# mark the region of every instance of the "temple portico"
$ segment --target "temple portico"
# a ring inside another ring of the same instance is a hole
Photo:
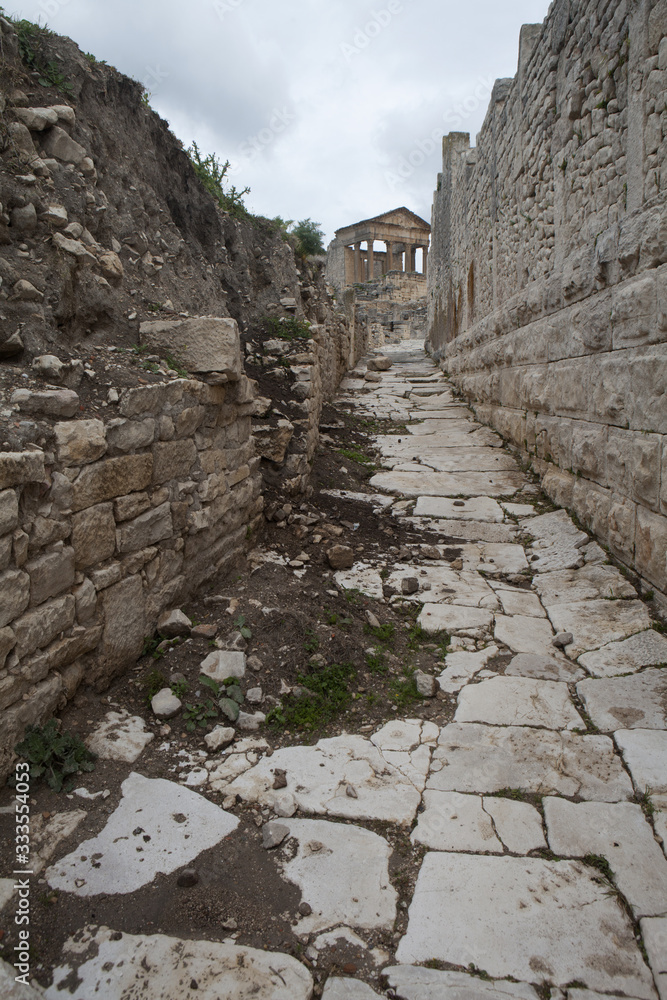
[[[329,250],[333,281],[341,289],[356,284],[362,284],[380,278],[392,272],[408,274],[420,273],[426,278],[431,225],[406,208],[402,207],[374,218],[362,221],[338,230]],[[417,251],[421,251],[421,270],[417,269]],[[384,244],[384,250],[375,248],[377,243]]]

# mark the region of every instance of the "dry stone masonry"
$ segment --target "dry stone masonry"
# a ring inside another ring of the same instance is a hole
[[[432,249],[429,265],[429,348],[485,423],[491,424],[533,463],[554,501],[570,509],[627,565],[635,568],[650,589],[667,590],[667,444],[665,283],[667,279],[666,171],[667,7],[663,0],[613,1],[555,0],[544,23],[522,28],[517,77],[498,81],[475,149],[461,132],[445,136],[443,169],[434,201]]]

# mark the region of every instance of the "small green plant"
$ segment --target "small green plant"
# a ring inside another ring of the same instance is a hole
[[[171,689],[173,695],[181,700],[182,700],[185,695],[188,692],[189,688],[187,681],[178,681],[170,685]]]
[[[218,717],[218,708],[210,698],[204,702],[190,703],[185,704],[183,708],[183,717],[185,721],[185,727],[187,731],[191,732],[195,731],[197,727],[205,729],[209,726],[211,720]]]
[[[311,331],[310,324],[306,321],[299,320],[295,318],[277,317],[265,317],[263,321],[264,328],[268,334],[274,338],[290,340],[309,339],[311,335]]]
[[[497,797],[501,797],[517,801],[526,801],[526,796],[521,789],[513,788],[506,788],[494,793]]]
[[[63,791],[70,792],[76,783],[74,776],[81,772],[90,772],[94,770],[97,755],[88,749],[78,735],[70,732],[59,733],[59,722],[52,718],[44,727],[36,726],[28,726],[23,740],[14,747],[16,754],[30,763],[30,778],[42,778],[50,788],[57,792]]]
[[[597,869],[604,877],[608,881],[613,884],[613,872],[606,858],[600,855],[588,854],[583,857],[583,862],[588,865]]]
[[[228,171],[230,167],[229,159],[223,164],[215,154],[203,155],[194,141],[192,146],[187,150],[187,154],[199,179],[216,201],[221,209],[237,217],[247,217],[248,213],[243,201],[244,196],[251,192],[247,187],[240,191],[233,185],[226,188]]]
[[[364,631],[368,634],[372,634],[379,642],[385,646],[392,646],[395,639],[395,626],[392,622],[388,622],[376,627],[372,627],[366,624]]]
[[[374,470],[376,467],[372,459],[367,456],[359,449],[339,449],[338,453],[349,460],[368,467],[370,469]]]
[[[280,705],[271,710],[267,717],[267,722],[275,728],[292,728],[312,731],[329,723],[346,710],[352,700],[350,686],[356,678],[356,670],[352,664],[334,664],[308,676],[299,676],[298,681],[309,693],[286,696]]]
[[[142,686],[144,691],[145,701],[150,704],[153,697],[160,691],[169,686],[167,680],[162,672],[158,670],[152,670],[142,682]]]
[[[183,378],[188,378],[189,374],[186,368],[170,354],[165,354],[164,359],[171,370],[175,371]]]
[[[377,648],[373,654],[369,653],[366,654],[366,665],[371,673],[382,674],[386,674],[388,669],[383,651]]]
[[[141,100],[142,105],[147,108],[151,108],[150,102],[152,95],[150,91],[146,89],[143,89]]]
[[[303,642],[303,647],[306,652],[310,654],[316,653],[320,646],[319,640],[315,632],[310,629],[306,629],[306,633],[307,639]]]
[[[241,634],[244,639],[249,640],[252,638],[252,631],[246,624],[246,617],[241,613],[234,621],[234,625]]]
[[[152,658],[158,660],[164,656],[164,651],[158,648],[165,639],[166,637],[158,633],[158,636],[149,636],[145,637],[141,656],[152,656]]]
[[[389,685],[389,699],[399,708],[406,708],[417,701],[422,701],[423,697],[418,691],[414,674],[414,668],[410,666],[405,666],[402,671],[402,677],[392,679]]]
[[[651,796],[652,789],[647,785],[643,793],[637,791],[635,794],[635,800],[640,804],[647,819],[651,820],[655,812],[655,808]]]

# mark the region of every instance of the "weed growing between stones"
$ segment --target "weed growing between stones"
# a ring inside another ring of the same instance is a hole
[[[298,680],[302,687],[299,693],[287,695],[267,716],[267,723],[275,728],[301,729],[312,732],[332,721],[346,710],[352,700],[350,686],[356,679],[358,670],[351,664],[333,664],[309,676],[299,675]]]
[[[154,696],[160,691],[169,686],[165,676],[160,670],[152,670],[142,682],[142,686],[144,691],[144,700],[149,704]]]
[[[89,750],[77,734],[69,732],[60,733],[58,720],[52,718],[44,727],[36,726],[28,726],[23,740],[14,747],[15,753],[30,764],[30,779],[42,778],[52,790],[70,792],[76,784],[74,776],[82,772],[94,771],[97,755]]]
[[[265,317],[262,321],[266,333],[272,337],[277,339],[294,340],[302,339],[307,340],[311,337],[311,328],[308,322],[292,318]]]

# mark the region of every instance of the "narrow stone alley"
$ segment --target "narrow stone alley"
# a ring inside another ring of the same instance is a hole
[[[413,675],[422,699],[375,725],[364,724],[310,744],[287,737],[276,747],[263,729],[200,753],[174,781],[145,775],[141,757],[150,738],[140,718],[115,717],[124,724],[118,783],[123,794],[93,835],[81,841],[74,813],[65,813],[42,875],[45,893],[56,893],[80,919],[43,994],[46,998],[176,1000],[187,997],[269,1000],[368,1000],[381,996],[415,1000],[596,1000],[601,996],[667,1000],[667,638],[654,624],[649,607],[596,541],[578,527],[564,509],[547,508],[543,493],[494,432],[477,422],[417,341],[384,347],[386,357],[358,367],[343,383],[335,406],[382,428],[374,443],[383,460],[362,495],[339,489],[340,501],[366,502],[421,538],[417,562],[404,549],[374,548],[321,584],[372,598],[382,606],[412,608],[424,643],[446,645],[437,669]],[[272,907],[295,938],[290,953],[268,934],[251,948],[235,914],[202,938],[185,925],[180,936],[134,932],[126,903],[165,874],[206,901],[207,874],[231,872],[243,849],[250,857],[247,890],[259,910]],[[37,987],[19,987],[5,965],[5,997],[42,996]],[[101,922],[97,901],[105,896],[117,901],[117,920]],[[444,726],[430,710],[435,696],[454,713]],[[162,758],[186,753],[166,740]],[[96,803],[80,796],[76,816]],[[12,898],[9,880],[3,880],[4,902]],[[240,684],[247,657],[238,651]]]

